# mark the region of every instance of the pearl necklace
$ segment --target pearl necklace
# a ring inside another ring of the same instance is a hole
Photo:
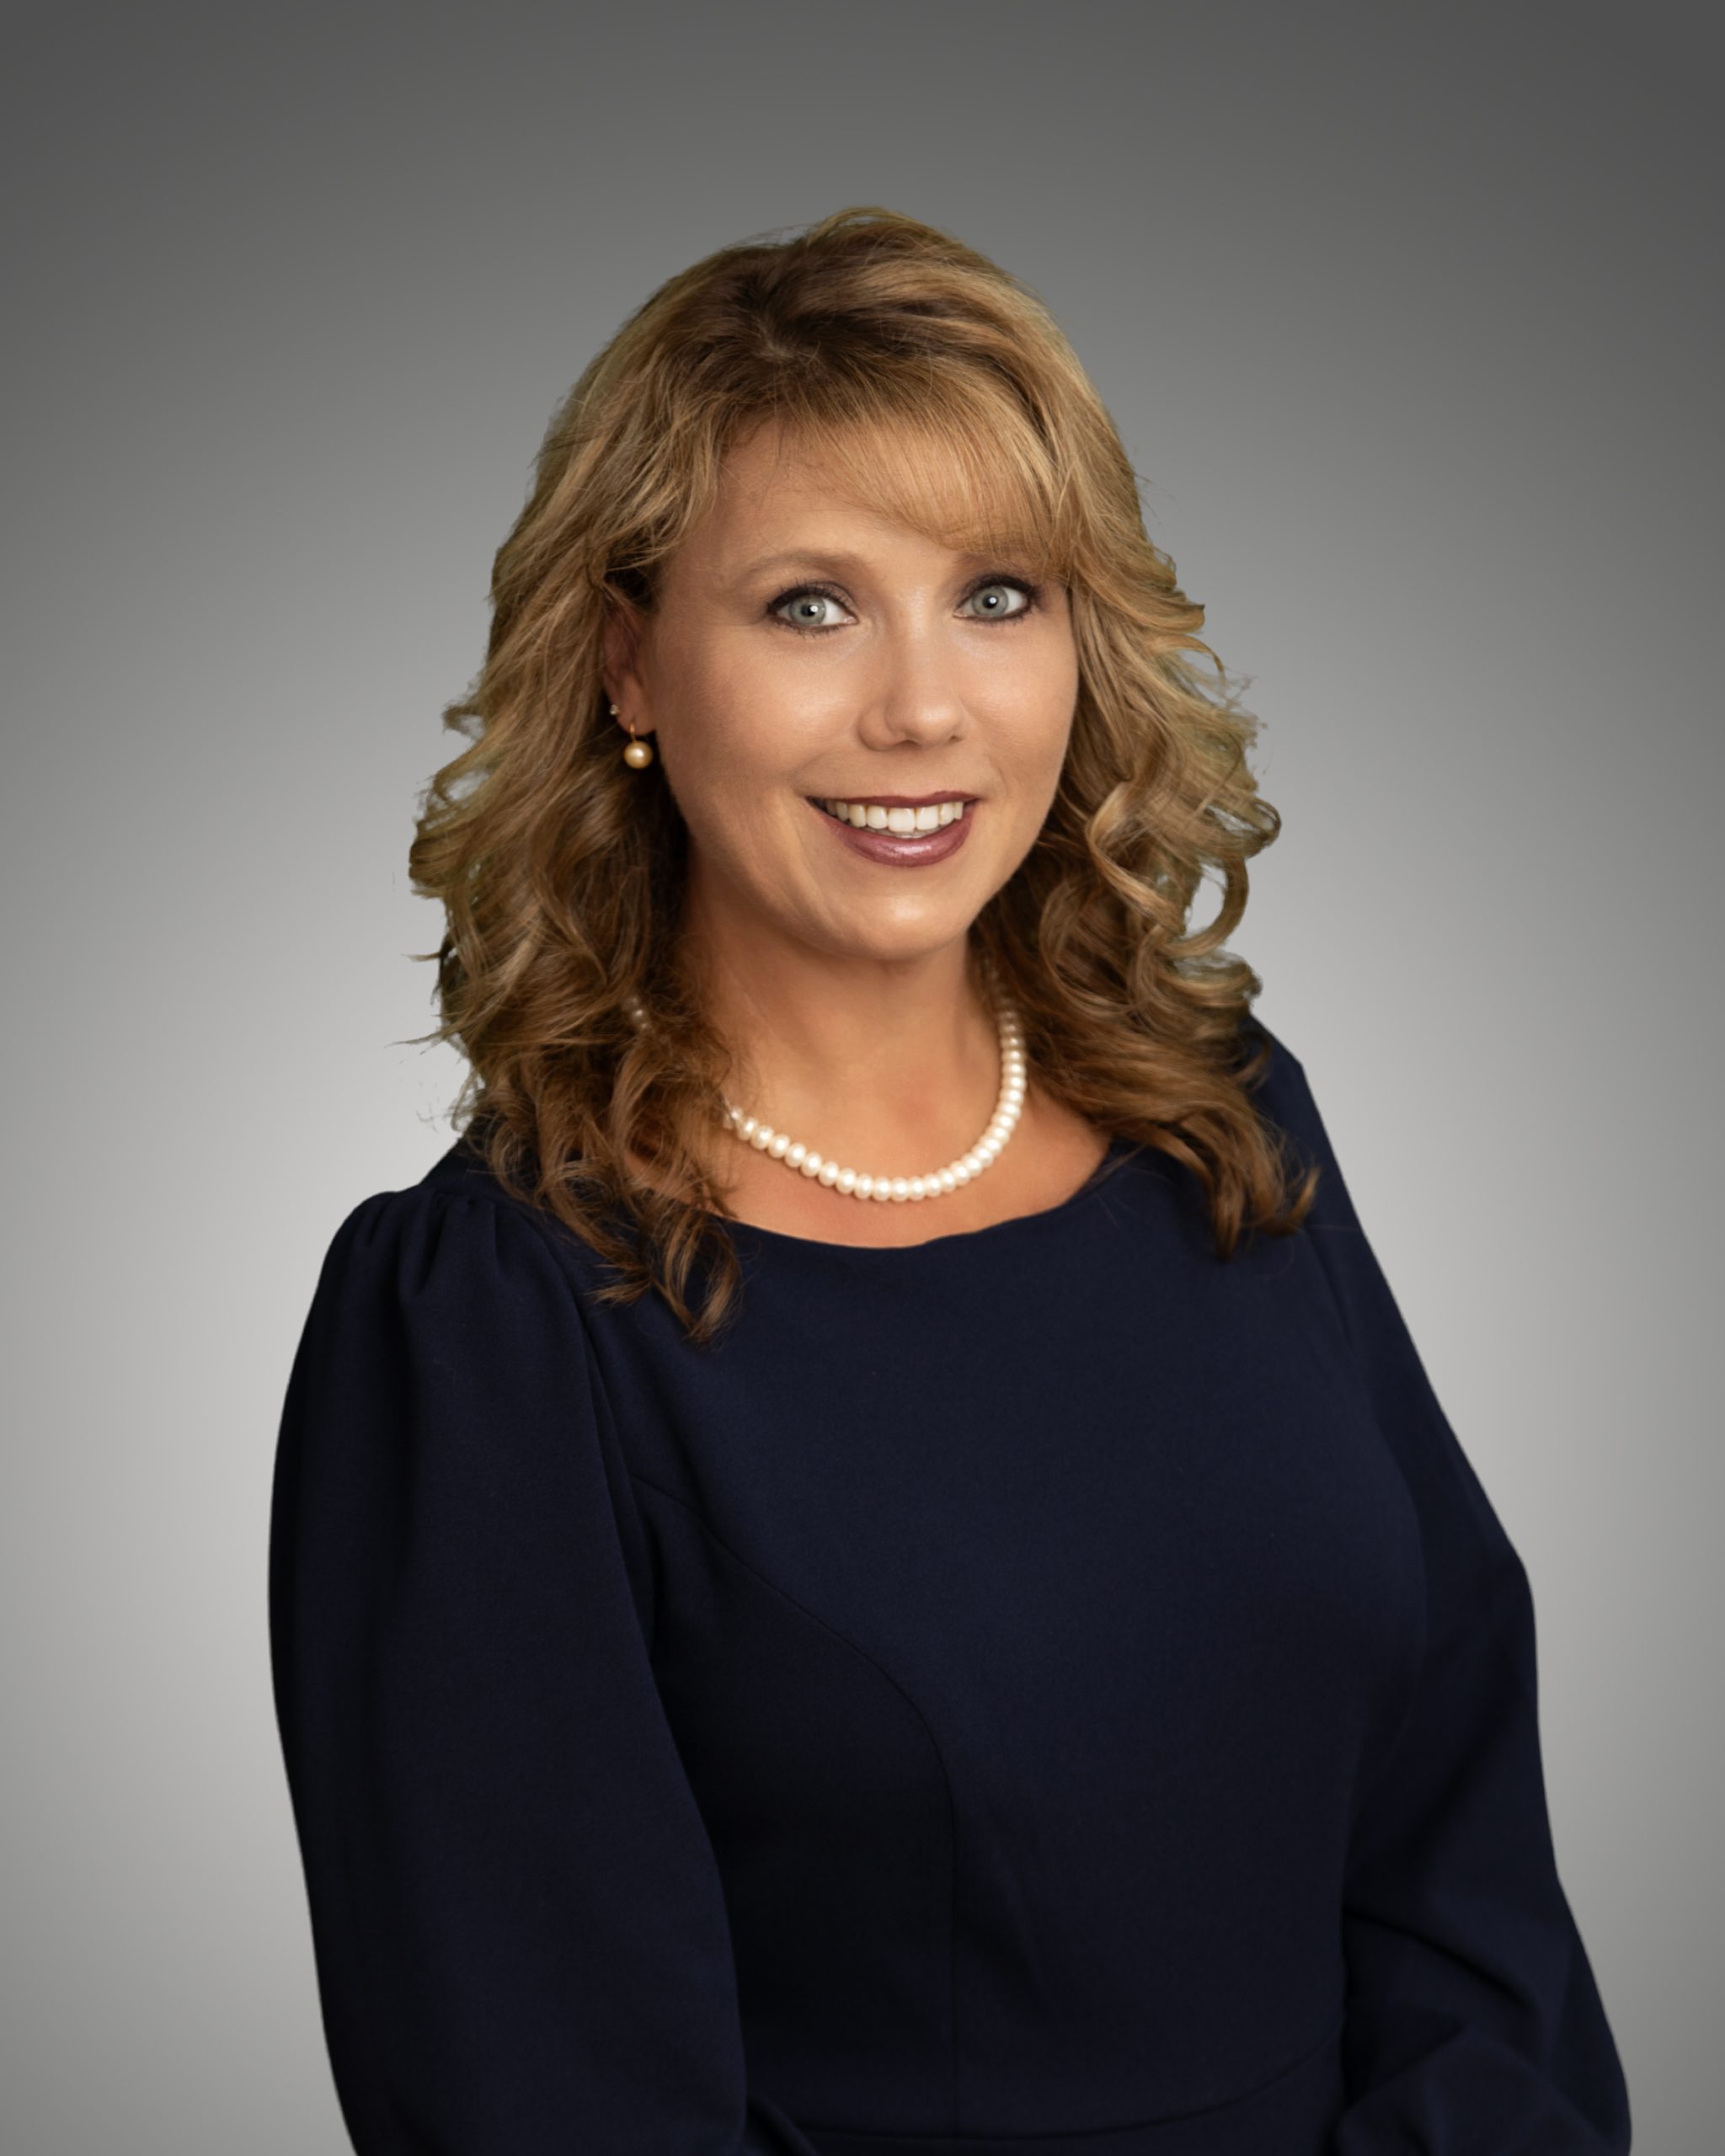
[[[969,1150],[941,1170],[914,1177],[875,1176],[840,1166],[725,1099],[725,1124],[739,1139],[841,1194],[877,1202],[914,1202],[953,1192],[994,1164],[1019,1120],[1026,1091],[1026,1063],[1021,1021],[1008,998],[999,990],[996,979],[995,1001],[1001,1053],[1001,1082],[995,1112],[983,1135]],[[646,1025],[646,1016],[638,997],[628,998],[629,1015],[638,1027]]]

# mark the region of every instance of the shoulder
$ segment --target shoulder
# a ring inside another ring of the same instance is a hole
[[[473,1129],[462,1133],[427,1170],[413,1188],[438,1193],[446,1193],[521,1206],[526,1202],[496,1177],[487,1161],[477,1130]]]
[[[334,1506],[358,1531],[362,1515],[385,1540],[442,1504],[452,1517],[525,1519],[541,1501],[567,1508],[577,1478],[585,1502],[624,1487],[628,1466],[603,1404],[603,1388],[580,1284],[530,1209],[463,1177],[453,1183],[433,1172],[411,1186],[374,1191],[350,1208],[330,1236],[291,1364],[280,1422],[279,1484],[285,1520]]]
[[[500,1230],[512,1240],[536,1235],[549,1246],[559,1242],[561,1224],[542,1207],[498,1178],[472,1136],[465,1133],[447,1147],[414,1184],[375,1192],[358,1202],[344,1221],[340,1233],[389,1229],[399,1231],[413,1222],[436,1221],[446,1231],[471,1237],[485,1231],[498,1232],[499,1221],[513,1224]]]
[[[1286,1134],[1302,1154],[1309,1155],[1323,1149],[1323,1132],[1304,1065],[1281,1036],[1274,1031],[1253,1011],[1242,1018],[1237,1038],[1235,1067],[1258,1113]]]
[[[476,1152],[458,1140],[414,1184],[371,1192],[352,1205],[328,1237],[315,1292],[320,1305],[387,1306],[416,1323],[458,1323],[467,1335],[487,1317],[501,1325],[525,1305],[536,1304],[565,1324],[579,1302],[573,1240],[553,1216],[498,1182]]]
[[[1311,1167],[1318,1171],[1312,1203],[1302,1230],[1327,1248],[1338,1238],[1352,1246],[1362,1233],[1348,1187],[1304,1062],[1280,1036],[1253,1012],[1242,1021],[1239,1038],[1242,1062],[1238,1069],[1256,1110],[1280,1137],[1296,1182]]]

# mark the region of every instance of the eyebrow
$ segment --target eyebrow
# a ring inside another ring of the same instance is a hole
[[[825,552],[810,549],[794,549],[759,558],[736,572],[737,583],[748,582],[770,570],[807,568],[837,574],[858,566],[866,566],[867,557],[848,552]],[[997,559],[994,554],[960,553],[959,559],[985,565]]]
[[[827,552],[807,549],[794,549],[759,558],[737,572],[739,580],[747,580],[773,569],[804,566],[835,573],[859,564],[862,557],[844,552]]]

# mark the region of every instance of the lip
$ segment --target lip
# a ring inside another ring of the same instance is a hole
[[[976,809],[975,797],[954,793],[926,797],[920,802],[873,797],[879,805],[911,807],[932,804],[943,800],[962,799],[973,803],[964,814],[937,830],[921,835],[901,835],[858,828],[832,816],[815,800],[807,797],[812,812],[852,852],[884,865],[909,867],[932,864],[952,857],[965,843]]]
[[[846,800],[860,799],[870,805],[878,805],[884,808],[905,807],[915,808],[928,805],[939,805],[947,802],[973,801],[978,798],[962,792],[951,790],[918,797],[900,796],[853,796],[841,792],[833,792],[823,798]],[[822,798],[804,797],[818,802]]]

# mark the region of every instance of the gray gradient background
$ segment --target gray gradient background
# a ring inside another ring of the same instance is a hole
[[[275,1417],[323,1247],[359,1197],[414,1180],[446,1145],[455,1059],[397,1044],[428,1027],[436,910],[409,892],[404,862],[416,790],[455,745],[436,719],[480,661],[488,571],[556,397],[654,285],[717,244],[873,200],[942,223],[1027,278],[1063,321],[1145,476],[1149,518],[1265,726],[1258,769],[1284,819],[1236,943],[1265,979],[1261,1010],[1306,1062],[1365,1217],[1440,1395],[1535,1582],[1549,1796],[1561,1867],[1623,2049],[1642,2156],[1713,2148],[1722,2108],[1718,1276],[1721,349],[1717,35],[1682,8],[1041,8],[587,9],[24,9],[6,18],[5,877],[12,1107],[7,1130],[0,2140],[9,2156],[331,2156],[345,2145],[322,2050],[298,1863],[268,1694],[264,1559]]]

